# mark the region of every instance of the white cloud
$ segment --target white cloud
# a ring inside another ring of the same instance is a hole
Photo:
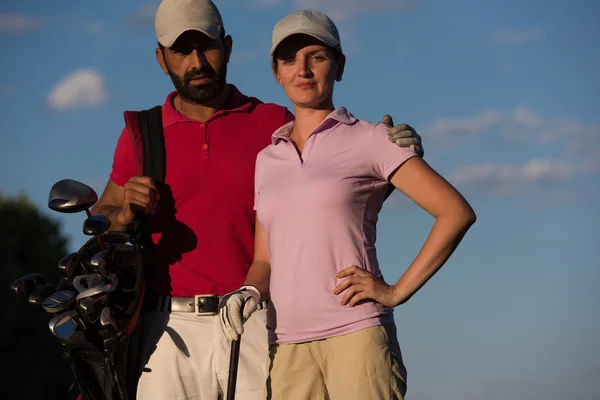
[[[30,31],[38,28],[42,26],[44,22],[42,18],[32,17],[21,14],[16,14],[0,13],[0,32],[9,33],[20,33]]]
[[[583,174],[591,172],[586,165],[555,160],[541,159],[533,159],[522,165],[496,164],[491,163],[458,167],[452,174],[449,181],[460,187],[474,187],[486,195],[494,197],[503,197],[517,195],[528,191],[545,184],[555,184],[568,179],[578,174]]]
[[[545,36],[545,32],[539,29],[531,29],[527,30],[515,31],[498,33],[493,36],[493,40],[498,43],[506,45],[515,45],[532,42],[537,42],[543,40]]]
[[[473,116],[458,118],[442,118],[422,130],[425,142],[430,139],[447,146],[462,146],[477,137],[487,134],[505,144],[517,144],[523,152],[543,154],[553,154],[552,159],[534,158],[520,165],[503,162],[494,162],[462,166],[456,169],[451,175],[451,181],[458,186],[471,187],[489,196],[498,197],[518,195],[533,190],[558,184],[581,175],[594,174],[600,167],[600,125],[585,125],[577,121],[544,117],[527,106],[519,106],[509,113],[498,110],[487,110]],[[487,147],[493,151],[494,147]]]
[[[576,121],[544,118],[536,112],[525,106],[519,106],[511,112],[503,112],[499,110],[487,110],[471,117],[452,117],[441,118],[435,121],[430,126],[423,128],[424,136],[445,144],[456,143],[457,139],[465,135],[477,135],[486,134],[494,130],[500,130],[501,137],[507,142],[514,142],[525,143],[529,145],[546,145],[564,142],[564,147],[569,149],[566,155],[573,156],[582,156],[586,152],[598,153],[600,146],[600,126],[586,126]]]
[[[48,106],[52,109],[59,110],[99,105],[105,102],[108,96],[104,84],[102,76],[92,69],[83,69],[74,72],[68,75],[56,84],[51,91],[47,101]]]
[[[584,173],[596,171],[600,166],[600,125],[584,125],[576,121],[545,118],[526,106],[521,106],[508,113],[497,110],[488,110],[472,117],[452,118],[443,118],[436,121],[430,126],[423,129],[424,141],[430,140],[435,141],[445,146],[454,148],[471,140],[468,136],[475,137],[483,135],[493,135],[505,144],[518,144],[520,149],[531,152],[551,147],[555,155],[561,159],[563,163],[553,163],[533,161],[522,167],[507,166],[488,164],[462,168],[456,171],[454,178],[461,182],[474,182],[478,179],[500,185],[499,190],[505,191],[509,180],[517,183],[511,186],[521,191],[521,187],[528,179],[533,182],[547,180],[552,176],[558,178],[574,171]],[[534,177],[536,170],[540,175]],[[570,162],[575,162],[573,167]]]
[[[503,117],[501,112],[493,110],[488,110],[474,117],[458,118],[445,118],[437,120],[427,131],[438,137],[449,134],[474,133],[481,132],[486,130],[502,121]]]
[[[416,4],[417,0],[329,0],[325,1],[321,0],[294,0],[295,7],[301,9],[309,9],[322,12],[326,14],[336,23],[351,19],[362,13],[377,11],[382,10],[388,11],[397,10],[406,10],[410,9]]]
[[[531,127],[538,127],[542,125],[542,118],[534,112],[528,108],[521,106],[514,110],[512,117],[513,122],[519,125],[523,125]]]

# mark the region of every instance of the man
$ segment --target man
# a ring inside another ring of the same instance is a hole
[[[218,399],[226,396],[230,343],[223,334],[219,323],[217,305],[220,297],[242,286],[253,256],[254,214],[253,205],[254,169],[256,154],[271,142],[271,133],[294,118],[284,106],[264,104],[255,98],[245,96],[234,86],[226,82],[227,67],[232,47],[232,37],[226,34],[219,11],[210,0],[163,0],[157,12],[154,24],[159,47],[156,51],[156,58],[163,71],[170,76],[176,90],[168,95],[162,109],[166,154],[166,181],[159,188],[150,178],[136,176],[133,146],[125,128],[117,143],[110,180],[92,212],[110,217],[113,230],[128,230],[133,226],[135,210],[149,215],[149,226],[155,245],[156,257],[148,272],[142,331],[145,338],[143,348],[144,367],[139,381],[137,393],[139,399]],[[267,373],[267,348],[266,311],[263,303],[246,323],[239,363],[236,399],[261,399]],[[409,127],[403,124],[390,129],[390,139],[400,146],[414,146],[420,151],[420,137]]]

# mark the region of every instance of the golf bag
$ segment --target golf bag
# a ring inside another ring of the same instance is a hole
[[[139,321],[144,292],[144,277],[146,265],[148,261],[144,248],[143,240],[132,234],[119,232],[108,232],[101,235],[102,241],[111,245],[114,250],[109,259],[117,271],[119,289],[109,293],[108,307],[111,309],[115,327],[119,327],[118,335],[113,334],[97,324],[89,324],[84,330],[77,330],[66,339],[61,340],[64,350],[63,355],[72,372],[75,384],[84,400],[131,400],[135,398],[136,383],[139,370],[140,354],[139,350],[141,325]],[[98,242],[95,238],[90,240],[77,252],[82,267],[85,268],[91,258],[100,251]]]
[[[124,327],[120,337],[105,339],[94,329],[78,330],[65,345],[65,358],[70,366],[83,400],[133,400],[136,396],[137,383],[142,366],[142,337],[141,326],[139,322],[145,289],[144,280],[146,268],[151,268],[153,244],[147,225],[146,219],[140,215],[132,233],[116,232],[106,232],[102,237],[112,244],[115,248],[113,261],[125,275],[119,277],[119,284],[124,290],[116,291],[111,295],[116,296],[111,303],[116,305],[114,312],[117,325]],[[136,111],[126,111],[124,115],[126,124],[134,148],[137,176],[150,176],[160,188],[165,178],[166,162],[161,107],[157,106],[149,110]],[[91,239],[79,250],[80,260],[88,260],[100,250],[98,240]]]

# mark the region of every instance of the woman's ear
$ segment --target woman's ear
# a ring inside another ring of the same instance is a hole
[[[275,80],[282,86],[282,82],[279,74],[277,70],[276,64],[274,63],[278,62],[275,60],[272,66],[272,73]]]

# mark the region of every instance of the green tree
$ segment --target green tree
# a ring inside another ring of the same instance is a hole
[[[4,226],[0,230],[0,283],[3,307],[1,313],[4,329],[0,330],[0,347],[4,365],[3,378],[6,382],[2,389],[2,397],[8,399],[70,399],[75,397],[75,391],[69,391],[73,379],[66,363],[61,357],[60,342],[52,335],[48,328],[50,317],[31,305],[19,300],[10,290],[10,285],[14,280],[31,273],[41,273],[49,283],[56,285],[60,276],[57,266],[60,259],[66,255],[67,240],[61,233],[59,224],[40,213],[26,197],[7,198],[0,195],[0,220]]]

